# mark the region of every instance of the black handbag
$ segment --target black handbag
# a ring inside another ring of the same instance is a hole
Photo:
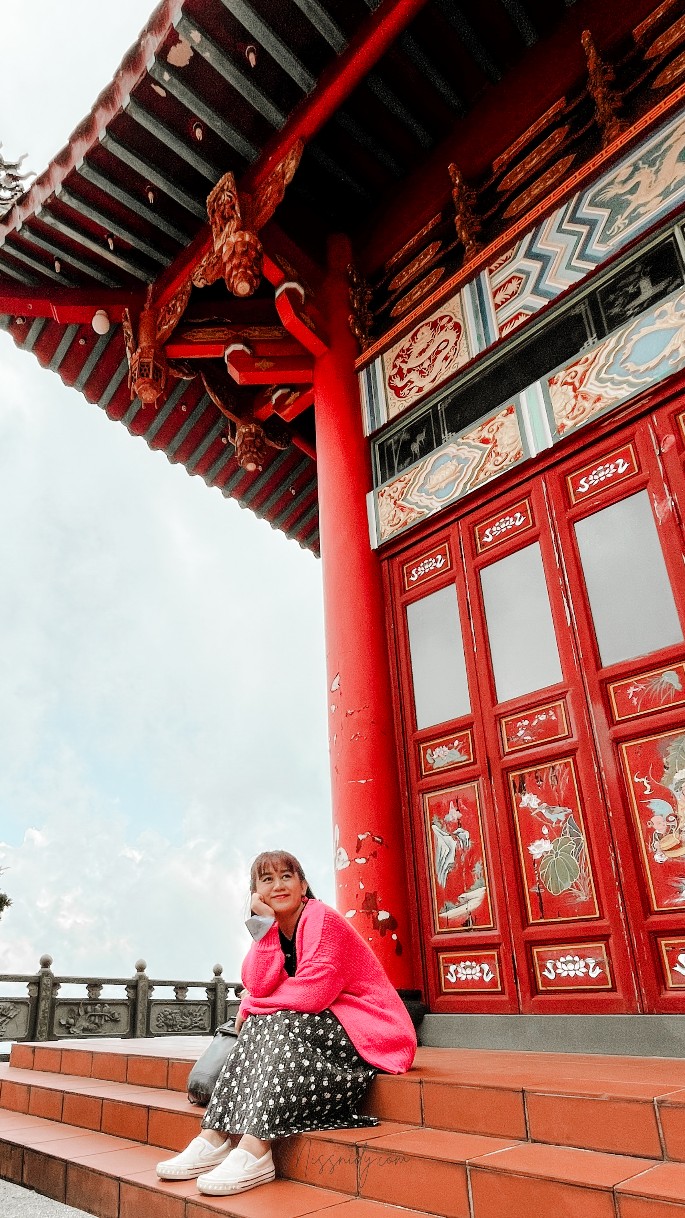
[[[237,1034],[235,1028],[235,1020],[231,1019],[218,1027],[212,1041],[198,1060],[189,1075],[187,1087],[189,1101],[193,1104],[203,1106],[207,1105],[222,1068],[237,1044]]]

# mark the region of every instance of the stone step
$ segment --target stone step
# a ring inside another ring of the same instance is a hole
[[[159,1182],[154,1169],[165,1149],[26,1114],[0,1110],[0,1176],[103,1218],[205,1218],[212,1212],[247,1218],[297,1218],[303,1215],[357,1218],[529,1218],[534,1211],[543,1216],[576,1215],[586,1218],[677,1218],[685,1213],[685,1165],[533,1143],[509,1144],[504,1140],[414,1128],[391,1131],[339,1131],[283,1142],[277,1154],[279,1173],[284,1166],[298,1178],[281,1178],[237,1198],[204,1198],[194,1182]]]
[[[416,1065],[406,1076],[377,1076],[370,1091],[366,1108],[382,1119],[434,1128],[630,1155],[685,1161],[685,1062],[678,1059],[645,1059],[572,1055],[436,1050],[419,1048]],[[116,1042],[118,1047],[82,1041],[84,1048],[22,1045],[13,1047],[10,1066],[0,1064],[0,1078],[13,1079],[22,1103],[29,1103],[25,1088],[34,1094],[26,1111],[54,1117],[59,1100],[38,1094],[42,1090],[60,1091],[64,1070],[76,1073],[65,1086],[65,1096],[90,1081],[92,1098],[100,1100],[107,1125],[116,1120],[128,1137],[147,1120],[161,1144],[176,1149],[198,1116],[185,1099],[187,1075],[202,1046],[185,1038],[169,1038],[171,1057],[161,1056],[159,1042],[142,1042],[148,1050],[142,1053],[139,1042]],[[70,1120],[76,1100],[66,1101],[65,1120]],[[173,1103],[163,1098],[171,1092],[177,1098]],[[145,1094],[133,1096],[132,1087]],[[22,1074],[13,1073],[21,1062]],[[124,1090],[112,1091],[112,1083]]]
[[[597,1218],[685,1218],[685,1063],[677,1060],[421,1049],[409,1075],[377,1077],[367,1107],[384,1120],[376,1127],[298,1135],[275,1144],[278,1179],[272,1184],[234,1199],[203,1199],[194,1183],[159,1183],[153,1170],[158,1160],[185,1146],[198,1129],[201,1113],[184,1095],[189,1070],[206,1043],[193,1038],[164,1038],[164,1042],[74,1042],[14,1046],[9,1064],[0,1064],[0,1175],[107,1218],[197,1218],[211,1210],[247,1218],[287,1218],[339,1209],[336,1218],[407,1218],[408,1214],[463,1218],[528,1218],[535,1206],[542,1218],[567,1215]]]

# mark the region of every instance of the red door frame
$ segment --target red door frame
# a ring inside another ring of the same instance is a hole
[[[492,720],[481,740],[476,722],[462,721],[452,727],[474,727],[475,761],[483,764],[426,779],[419,772],[419,744],[440,732],[436,727],[418,734],[414,731],[409,660],[403,607],[413,598],[401,585],[401,569],[413,555],[429,552],[449,537],[454,547],[457,526],[468,518],[483,519],[499,506],[520,501],[521,472],[520,468],[419,528],[383,548],[382,554],[386,597],[386,628],[395,645],[390,648],[394,680],[393,698],[397,728],[398,762],[403,780],[403,808],[408,858],[412,859],[409,880],[417,892],[416,942],[421,944],[427,992],[432,1010],[501,1011],[517,1009],[515,979],[508,961],[508,931],[499,911],[520,895],[521,877],[505,865],[501,870],[502,890],[493,894],[500,934],[472,931],[461,937],[425,933],[432,920],[425,880],[428,865],[420,808],[422,793],[478,775],[488,784],[488,767],[500,746]],[[579,466],[584,450],[592,447],[599,454],[616,446],[616,433],[647,414],[660,441],[661,453],[653,459],[662,462],[672,490],[685,502],[685,413],[682,395],[685,385],[685,374],[679,374],[660,390],[658,415],[653,391],[565,441],[561,452],[558,447],[538,457],[526,472],[533,482],[558,466],[558,480],[567,466]],[[501,944],[503,991],[502,995],[449,997],[440,992],[436,949],[490,946],[497,940]],[[591,996],[581,1005],[584,1012],[635,1009],[638,1005],[634,972],[628,951],[620,951],[614,962],[621,991]],[[625,819],[616,832],[623,887],[627,894],[631,923],[638,927],[645,910],[634,902],[638,887],[634,844],[628,848]],[[501,816],[503,783],[497,780],[499,816],[493,817],[487,831],[491,866],[495,870],[502,845],[513,860],[511,815]],[[616,765],[611,772],[595,726],[593,739],[588,727],[563,742],[572,746],[600,750],[601,772],[613,803],[620,788]],[[522,1009],[566,1012],[573,1008],[566,995],[533,996],[529,978],[519,978]],[[685,1010],[685,991],[668,993],[657,984],[645,985],[646,1009]],[[634,934],[637,970],[642,977],[657,977],[654,943],[645,934]],[[594,714],[600,705],[606,718],[606,697],[593,688],[587,691]],[[467,669],[472,692],[479,688],[474,677],[475,655],[467,645]],[[462,624],[464,630],[465,583],[462,568],[457,577]],[[583,663],[592,650],[584,626],[579,632]],[[673,727],[678,713],[666,710],[655,722]],[[431,581],[431,591],[455,579],[450,572]],[[573,721],[581,721],[573,700],[579,698],[579,687],[569,695]],[[551,507],[556,521],[560,524],[558,495],[553,494]],[[560,595],[567,577],[563,560],[560,569]],[[556,750],[551,745],[539,757],[551,756]],[[527,940],[521,928],[518,949]],[[608,728],[605,739],[619,739]],[[668,557],[673,579],[675,558]],[[559,603],[554,610],[559,631]],[[609,502],[613,493],[608,489],[603,500]],[[605,897],[616,902],[611,889]]]

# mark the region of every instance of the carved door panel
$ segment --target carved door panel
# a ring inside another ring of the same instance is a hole
[[[480,713],[486,744],[494,802],[502,840],[502,857],[522,1010],[539,1013],[632,1011],[639,1005],[625,915],[616,887],[613,842],[589,719],[569,592],[550,520],[544,481],[537,478],[494,505],[462,519],[460,528],[478,664]]]
[[[551,507],[570,586],[587,701],[591,713],[616,848],[616,862],[633,942],[644,1007],[648,1011],[685,1011],[685,619],[684,540],[678,502],[683,503],[685,415],[681,404],[668,406],[593,450],[563,464],[548,481]]]
[[[429,1001],[433,1011],[511,1012],[519,1009],[500,853],[500,837],[488,774],[487,752],[478,708],[479,686],[457,530],[448,528],[405,552],[389,571],[399,674],[399,706],[408,779],[410,828],[415,863],[420,935],[424,954]]]

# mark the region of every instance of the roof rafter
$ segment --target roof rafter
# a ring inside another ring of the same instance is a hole
[[[248,168],[240,184],[241,190],[255,193],[271,170],[293,147],[299,139],[309,142],[341,106],[395,40],[424,6],[428,0],[384,0],[347,46],[340,56],[325,69],[307,97],[297,105],[283,127],[267,143],[255,163]],[[209,250],[211,242],[210,228],[206,223],[201,231],[159,278],[154,290],[155,303],[159,306],[165,304],[186,280],[191,270]],[[226,8],[257,37],[267,29],[243,0],[221,0]]]

